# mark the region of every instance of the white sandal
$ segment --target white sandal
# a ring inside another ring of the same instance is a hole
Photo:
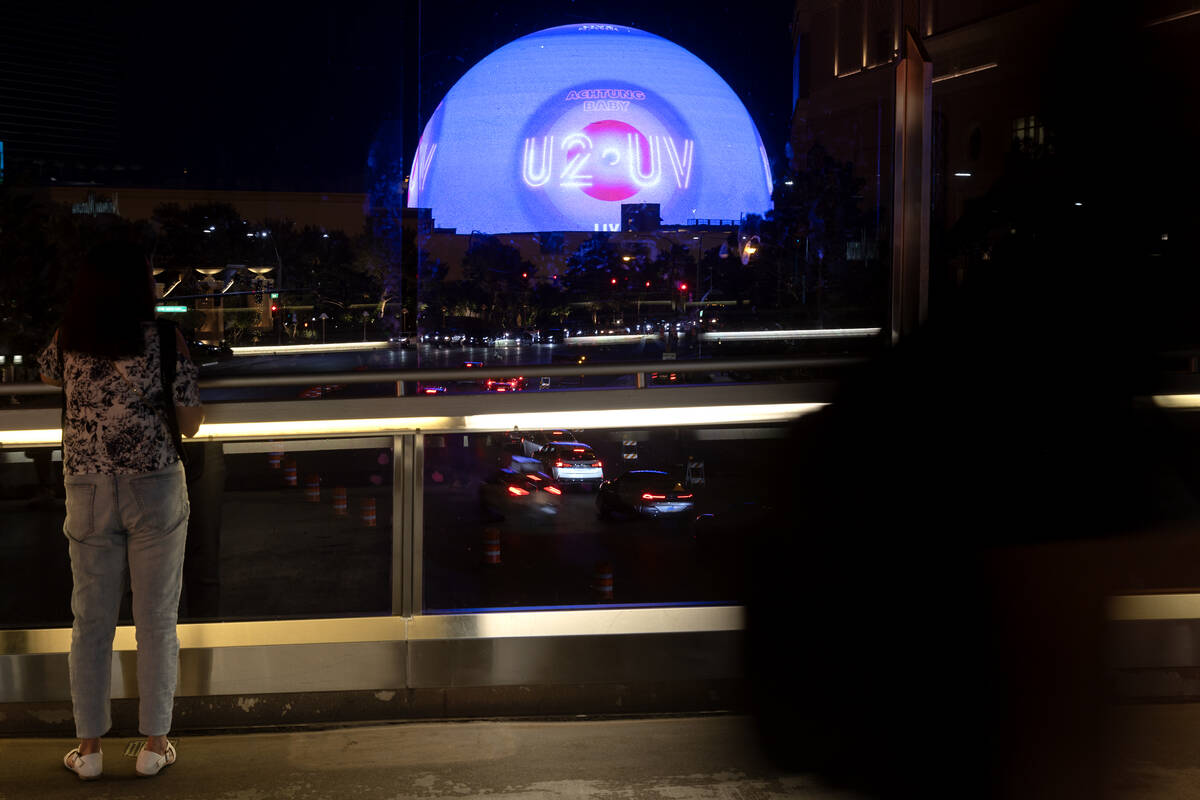
[[[103,753],[99,752],[82,756],[78,747],[66,753],[63,760],[64,766],[77,774],[80,780],[94,780],[100,777],[102,772]]]
[[[143,747],[138,755],[135,769],[139,776],[148,777],[156,775],[164,768],[174,763],[177,755],[174,745],[169,742],[165,754],[158,754]]]

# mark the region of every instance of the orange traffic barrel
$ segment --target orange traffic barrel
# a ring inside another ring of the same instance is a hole
[[[592,587],[595,591],[599,600],[604,601],[609,601],[613,599],[613,567],[611,563],[607,562],[601,562],[596,565],[594,574]]]
[[[284,481],[287,486],[297,486],[297,466],[295,460],[291,458],[287,458],[283,463],[283,467]]]
[[[486,528],[483,534],[484,560],[484,564],[501,564],[500,543],[500,534],[498,529],[494,528]]]
[[[335,487],[333,490],[333,498],[332,502],[334,513],[339,516],[345,516],[348,514],[347,495],[345,487]]]
[[[362,499],[360,507],[360,520],[365,527],[376,527],[376,503],[374,497],[367,497]]]
[[[311,474],[306,479],[304,488],[306,501],[316,503],[320,501],[320,477],[315,474]]]
[[[272,469],[280,469],[283,455],[282,447],[276,444],[272,444],[273,449],[268,453],[268,466]]]

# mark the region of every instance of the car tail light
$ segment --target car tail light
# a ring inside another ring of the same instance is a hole
[[[642,498],[644,500],[665,500],[667,496],[658,494],[654,494],[647,492],[648,493],[643,493]]]
[[[516,486],[508,486],[507,489],[508,493],[514,496],[525,496],[530,494],[528,491]]]
[[[590,466],[592,467],[601,468],[603,467],[602,461],[597,460],[599,461],[592,462]]]
[[[436,394],[438,390],[431,388],[427,388],[423,390],[425,394]]]
[[[547,486],[544,487],[546,491],[554,495],[562,495],[562,490],[556,486]]]
[[[560,468],[564,467],[564,462],[560,460],[557,460],[554,465],[556,468]]]
[[[689,499],[693,497],[693,495],[689,493],[690,494],[678,494],[676,495],[677,499]]]
[[[578,453],[582,453],[585,452],[585,448],[580,448],[576,447],[578,448],[572,448],[572,452]]]

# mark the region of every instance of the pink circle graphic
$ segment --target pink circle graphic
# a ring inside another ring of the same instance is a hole
[[[634,127],[622,121],[609,119],[592,122],[581,131],[590,141],[590,147],[579,141],[567,150],[567,158],[575,158],[587,151],[586,172],[590,174],[590,185],[579,186],[584,193],[594,198],[605,201],[621,201],[633,196],[639,191],[639,187],[633,182],[631,169],[636,169],[636,165],[631,165],[630,136],[636,141],[642,165],[648,163],[650,156],[650,146],[645,136]]]

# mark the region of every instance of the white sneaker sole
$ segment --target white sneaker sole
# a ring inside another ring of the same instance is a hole
[[[177,754],[173,744],[169,743],[166,754],[160,755],[144,749],[139,754],[135,772],[140,777],[152,777],[160,774],[162,770],[176,762]],[[151,756],[145,759],[147,762],[145,771],[143,767],[143,756]]]
[[[100,763],[100,768],[93,774],[81,770],[86,766],[83,759],[87,758],[79,753],[78,748],[76,748],[66,754],[63,760],[64,767],[76,774],[80,781],[90,781],[99,779],[102,775],[102,753],[96,754],[101,756]],[[71,758],[74,754],[77,766],[72,766],[69,762]]]

